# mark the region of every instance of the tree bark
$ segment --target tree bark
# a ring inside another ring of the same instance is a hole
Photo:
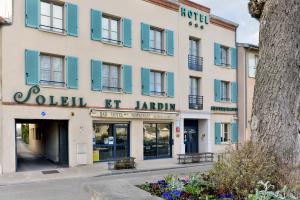
[[[299,133],[300,129],[300,28],[300,0],[250,0],[249,5],[249,13],[260,21],[259,60],[256,76],[256,83],[254,92],[252,120],[251,121],[252,141],[259,144],[268,152],[275,152],[283,164],[291,164],[299,161],[300,137]]]

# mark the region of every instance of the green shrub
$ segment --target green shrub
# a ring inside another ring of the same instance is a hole
[[[22,124],[21,129],[22,135],[21,136],[23,141],[27,144],[29,144],[29,125],[27,124]]]
[[[259,148],[250,142],[241,147],[239,150],[230,150],[228,156],[224,156],[224,158],[216,163],[215,163],[213,167],[209,172],[210,181],[213,183],[220,193],[231,193],[235,194],[235,198],[240,198],[247,197],[249,194],[257,192],[255,189],[258,182],[262,180],[268,181],[277,188],[279,181],[282,177],[280,174],[280,169],[277,161],[275,155],[270,155],[266,156]]]

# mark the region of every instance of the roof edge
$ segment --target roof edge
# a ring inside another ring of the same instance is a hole
[[[210,15],[210,22],[215,25],[225,28],[229,30],[236,31],[237,27],[238,29],[239,24],[236,23],[229,20],[225,19],[224,18],[213,15]]]
[[[257,50],[259,50],[259,46],[257,45],[252,44],[248,43],[237,43],[238,48],[239,47],[241,47]]]
[[[203,5],[193,2],[189,0],[178,0],[178,2],[184,4],[188,6],[202,11],[210,14],[211,9]]]
[[[168,0],[143,0],[143,1],[157,5],[165,8],[171,10],[178,12],[179,12],[179,4],[175,2]]]

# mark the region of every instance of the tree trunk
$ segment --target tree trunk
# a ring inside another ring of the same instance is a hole
[[[252,139],[254,142],[259,144],[268,152],[275,152],[278,156],[283,164],[292,164],[299,159],[300,139],[299,131],[300,129],[300,32],[300,0],[250,0],[249,6],[249,10],[252,16],[260,20],[260,25],[259,62],[257,67],[256,82],[253,103],[253,110],[251,123]]]

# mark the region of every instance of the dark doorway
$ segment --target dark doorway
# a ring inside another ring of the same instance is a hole
[[[68,121],[46,120],[21,120],[17,119],[16,122],[16,171],[23,171],[46,170],[69,166],[68,165],[69,160],[68,151]]]
[[[113,160],[118,158],[122,158],[129,157],[130,153],[129,144],[129,139],[130,135],[129,124],[110,124],[98,123],[94,123],[94,133],[95,131],[93,150],[93,161],[95,162],[102,161],[106,161]]]
[[[199,133],[198,126],[198,120],[185,120],[184,123],[184,134],[185,152],[186,154],[197,153],[198,153],[199,146],[199,142],[198,131]]]

